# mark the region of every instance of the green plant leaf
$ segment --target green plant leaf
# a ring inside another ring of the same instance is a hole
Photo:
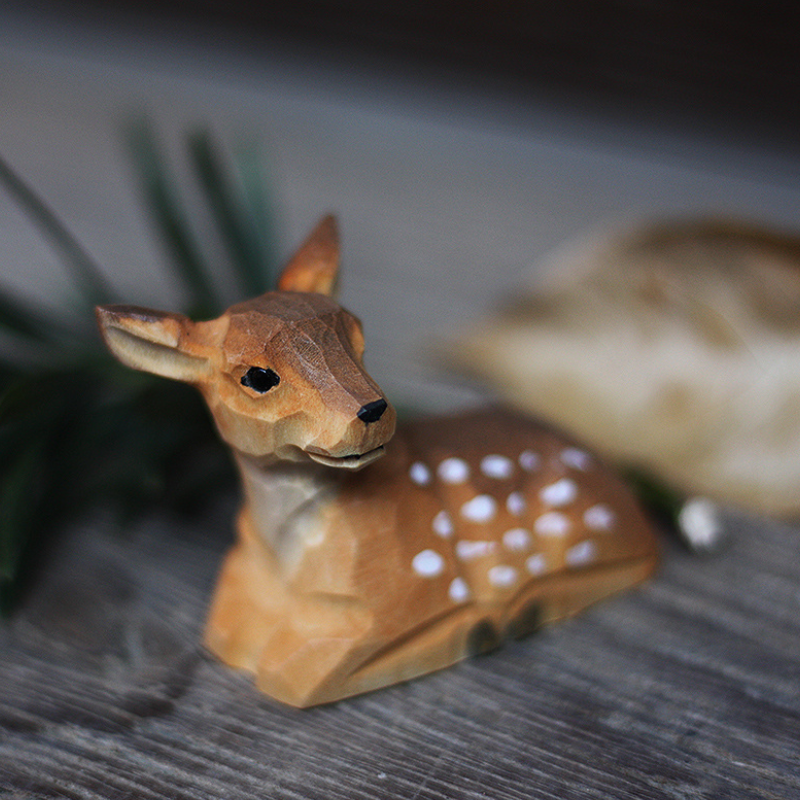
[[[111,505],[125,520],[157,505],[180,513],[198,511],[217,492],[234,484],[235,472],[225,456],[200,396],[190,387],[122,367],[102,345],[87,308],[80,318],[48,308],[45,313],[0,287],[0,606],[8,610],[28,565],[34,564],[44,537],[93,505]],[[257,180],[259,166],[252,152],[245,160],[225,157],[206,132],[197,132],[187,141],[191,166],[233,263],[238,281],[247,293],[260,293],[269,288],[270,259],[274,257],[273,233],[267,224],[268,192]],[[169,258],[165,262],[182,286],[191,307],[181,310],[193,317],[213,316],[223,305],[206,265],[220,261],[216,254],[201,248],[152,129],[145,123],[126,131],[143,197]],[[8,168],[0,176],[0,182],[47,237],[67,266],[85,304],[112,299],[110,287],[90,260],[81,261],[79,245],[41,199]]]
[[[11,381],[0,396],[0,612],[7,613],[16,594],[25,559],[32,543],[40,539],[46,526],[45,518],[52,507],[47,500],[46,488],[49,465],[47,456],[48,444],[53,422],[52,407],[43,412],[42,405],[31,391],[31,377],[23,376]]]
[[[77,287],[88,307],[113,300],[114,294],[108,282],[95,262],[49,207],[11,167],[4,159],[0,156],[0,183],[24,211],[61,256],[66,267],[71,270]]]
[[[40,488],[43,465],[44,441],[28,442],[25,448],[16,454],[14,459],[7,462],[0,475],[0,612],[6,613],[9,609],[14,596],[26,545],[35,537],[34,524],[35,510],[42,500]]]
[[[214,316],[221,311],[219,298],[210,277],[206,264],[174,188],[174,183],[162,158],[152,129],[145,121],[129,126],[127,133],[127,139],[133,163],[143,195],[144,203],[169,254],[172,268],[189,297],[190,315],[204,318]]]
[[[43,323],[42,319],[31,307],[8,292],[0,290],[0,328],[17,335],[41,341],[47,341],[51,332],[51,328]]]
[[[76,338],[80,338],[81,332],[76,326],[74,321],[70,323],[62,313],[52,309],[45,311],[35,308],[28,302],[22,300],[13,294],[0,288],[0,334],[14,350],[21,345],[29,350],[32,346],[39,357],[33,361],[52,360],[56,352],[60,352],[74,344]],[[10,363],[16,363],[19,359],[9,358]],[[5,361],[4,355],[0,354],[0,362]],[[0,375],[0,387],[3,379]]]
[[[245,296],[255,296],[265,291],[267,282],[265,260],[256,226],[256,221],[247,210],[242,197],[230,175],[224,168],[222,156],[207,130],[197,130],[188,136],[189,153],[196,173],[222,238],[228,250],[231,262]]]
[[[262,269],[259,293],[276,288],[279,271],[278,233],[277,214],[274,203],[275,194],[272,180],[265,166],[265,155],[261,146],[254,142],[248,142],[233,149],[233,159],[242,189],[242,202],[247,208],[252,225],[252,234],[259,244]]]

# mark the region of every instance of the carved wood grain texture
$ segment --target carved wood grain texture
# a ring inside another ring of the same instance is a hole
[[[398,798],[518,800],[524,798],[788,798],[800,796],[800,536],[796,530],[750,519],[730,518],[736,534],[731,549],[712,559],[698,559],[668,544],[663,571],[645,587],[596,607],[581,617],[429,677],[332,705],[300,712],[259,696],[248,678],[214,663],[197,644],[216,565],[227,543],[230,504],[209,516],[198,531],[157,517],[121,538],[105,518],[86,521],[54,545],[36,589],[0,636],[0,798],[171,798],[175,800],[267,798]]]

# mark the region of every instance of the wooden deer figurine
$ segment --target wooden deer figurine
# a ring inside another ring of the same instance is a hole
[[[196,323],[181,315],[128,306],[99,307],[99,324],[110,350],[129,367],[196,384],[207,402],[223,440],[232,448],[244,486],[244,503],[238,518],[237,542],[225,559],[207,623],[206,643],[225,663],[254,672],[263,692],[297,707],[329,702],[445,667],[468,655],[494,648],[505,635],[520,636],[547,622],[567,616],[650,575],[657,562],[657,547],[651,529],[624,485],[594,457],[558,433],[521,416],[493,410],[410,423],[395,429],[395,412],[362,365],[364,342],[359,321],[332,299],[340,254],[334,218],[325,217],[282,273],[278,290],[230,307],[220,318]]]

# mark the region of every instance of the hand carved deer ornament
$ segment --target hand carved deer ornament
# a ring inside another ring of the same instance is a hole
[[[99,324],[109,348],[128,366],[197,385],[207,402],[223,440],[232,448],[244,486],[244,503],[238,518],[237,542],[225,559],[207,623],[206,643],[225,663],[254,672],[261,690],[291,705],[304,706],[329,702],[445,667],[472,653],[492,648],[506,635],[520,636],[646,578],[655,567],[658,552],[650,528],[622,483],[593,456],[551,429],[505,411],[483,411],[401,425],[395,434],[395,412],[362,365],[364,345],[360,322],[331,299],[340,259],[335,221],[325,217],[282,273],[278,290],[233,306],[216,320],[195,322],[181,315],[128,306],[99,307]]]

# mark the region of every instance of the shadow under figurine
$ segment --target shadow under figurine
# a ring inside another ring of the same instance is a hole
[[[335,220],[329,216],[322,221],[283,271],[278,290],[230,307],[220,318],[196,323],[182,315],[129,306],[99,307],[97,316],[107,345],[122,362],[134,368],[197,385],[207,402],[223,440],[233,449],[244,487],[244,502],[237,521],[237,542],[226,557],[212,603],[205,636],[206,645],[227,664],[253,672],[262,691],[295,707],[326,703],[443,668],[471,654],[493,648],[506,636],[520,636],[647,578],[657,563],[657,545],[649,525],[623,483],[594,457],[563,436],[524,417],[493,409],[395,426],[395,412],[361,364],[364,345],[360,322],[332,299],[340,258]]]

